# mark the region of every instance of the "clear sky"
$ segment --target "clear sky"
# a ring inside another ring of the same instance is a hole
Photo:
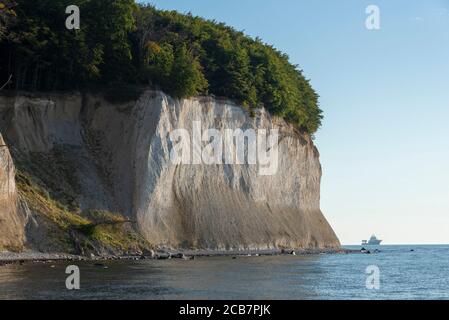
[[[253,37],[258,36],[289,55],[292,63],[299,64],[320,96],[320,101],[325,117],[322,127],[315,137],[320,152],[323,169],[322,192],[322,209],[343,244],[357,244],[374,233],[386,243],[449,243],[449,0],[253,0],[151,0],[152,4],[161,9],[171,9],[225,22]],[[372,3],[380,8],[381,29],[373,31],[365,29],[365,8]]]

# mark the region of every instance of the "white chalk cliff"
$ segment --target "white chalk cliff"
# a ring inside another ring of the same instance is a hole
[[[13,158],[19,162],[33,157],[51,155],[57,151],[64,154],[64,166],[70,169],[71,178],[55,182],[59,186],[71,189],[81,212],[92,209],[117,212],[130,218],[141,234],[153,245],[176,248],[222,249],[309,248],[337,248],[340,242],[320,210],[320,189],[321,169],[318,152],[309,135],[299,132],[281,119],[272,116],[260,109],[252,117],[242,108],[229,101],[205,97],[180,100],[173,99],[160,92],[146,91],[134,102],[115,104],[106,101],[101,95],[61,94],[18,94],[12,97],[0,97],[0,130],[9,146],[13,147]],[[257,165],[239,165],[173,164],[170,160],[171,142],[168,135],[172,130],[183,128],[191,130],[193,121],[200,121],[203,128],[215,128],[223,134],[225,129],[279,129],[279,164],[276,175],[260,176]],[[5,226],[4,219],[11,219],[15,194],[11,189],[5,194],[6,182],[15,185],[10,173],[5,177],[4,168],[7,160],[0,149],[0,231]],[[45,164],[49,169],[56,164],[49,160]],[[20,224],[7,222],[8,226]]]
[[[1,134],[0,135],[0,249],[20,250],[22,248],[24,241],[24,218],[19,205],[19,200],[15,182],[15,170],[13,162],[11,158],[9,150],[5,143]]]

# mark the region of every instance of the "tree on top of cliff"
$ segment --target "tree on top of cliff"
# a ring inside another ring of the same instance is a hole
[[[315,132],[321,124],[322,114],[318,104],[318,96],[297,66],[290,63],[288,56],[257,39],[253,39],[234,29],[221,23],[175,12],[158,10],[149,5],[136,4],[133,0],[14,0],[18,4],[15,8],[16,18],[1,32],[9,36],[0,38],[0,81],[6,81],[6,74],[13,74],[13,80],[9,85],[9,89],[41,90],[68,90],[122,83],[141,85],[151,85],[179,98],[212,94],[232,99],[249,108],[266,107],[271,113],[281,116],[301,129],[310,133]],[[65,26],[65,8],[72,4],[79,6],[81,14],[81,30],[67,30]]]

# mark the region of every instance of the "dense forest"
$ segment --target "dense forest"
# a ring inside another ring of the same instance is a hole
[[[152,5],[138,4],[133,0],[3,0],[0,3],[0,87],[11,90],[83,90],[88,88],[126,85],[147,86],[160,89],[175,97],[183,98],[198,95],[213,95],[232,99],[251,109],[263,106],[273,113],[283,117],[303,130],[313,134],[319,127],[323,116],[318,104],[318,97],[298,66],[290,64],[288,56],[257,39],[253,39],[225,24],[173,11],[156,10]],[[79,30],[68,30],[65,26],[67,6],[74,4],[80,8],[81,23]]]

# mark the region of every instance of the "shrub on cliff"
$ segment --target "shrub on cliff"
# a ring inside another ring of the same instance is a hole
[[[14,18],[1,33],[9,35],[0,39],[0,83],[8,74],[13,74],[13,80],[9,88],[33,90],[80,89],[94,85],[106,85],[119,82],[141,85],[151,85],[179,98],[211,94],[233,99],[251,109],[263,106],[273,113],[283,117],[303,130],[312,133],[321,125],[322,113],[318,105],[318,97],[297,66],[291,64],[287,55],[264,43],[259,39],[253,39],[236,30],[221,23],[171,11],[162,11],[148,5],[137,4],[132,0],[15,0]],[[65,26],[65,7],[72,4],[78,5],[81,12],[81,30],[67,30]]]

